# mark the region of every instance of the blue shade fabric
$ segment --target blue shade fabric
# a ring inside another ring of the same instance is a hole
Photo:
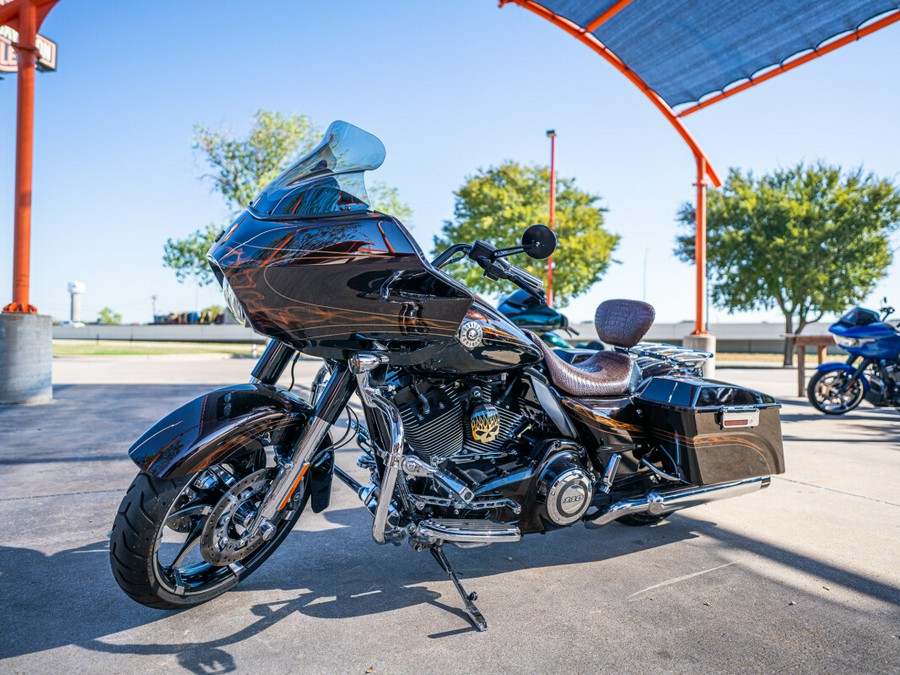
[[[696,102],[706,95],[721,91],[728,85],[748,78],[759,71],[779,64],[799,53],[815,48],[832,37],[854,30],[867,21],[887,12],[900,9],[900,0],[666,0],[633,0],[592,33],[672,107]],[[539,4],[583,28],[615,3],[609,0],[541,0]]]

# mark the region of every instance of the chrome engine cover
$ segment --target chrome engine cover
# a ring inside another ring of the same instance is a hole
[[[566,526],[579,520],[587,510],[591,502],[592,490],[592,481],[586,472],[579,468],[574,468],[562,474],[551,487],[547,499],[547,514],[555,524]]]
[[[594,482],[590,474],[575,455],[569,452],[562,452],[546,464],[537,483],[538,501],[543,501],[542,516],[557,526],[565,526],[573,524],[582,518],[590,506],[593,495]]]

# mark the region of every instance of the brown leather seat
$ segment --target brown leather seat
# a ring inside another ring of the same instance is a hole
[[[632,357],[626,353],[610,351],[600,351],[583,361],[573,365],[568,363],[555,354],[553,350],[535,335],[531,334],[542,350],[551,381],[561,390],[574,396],[611,396],[632,393],[640,383],[640,370]],[[650,304],[634,300],[607,300],[599,306],[595,315],[595,325],[599,337],[604,343],[622,347],[632,347],[643,338],[655,318],[655,311]]]

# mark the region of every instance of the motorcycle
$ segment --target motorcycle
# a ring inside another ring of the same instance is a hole
[[[828,328],[833,335],[836,344],[850,355],[845,362],[830,362],[819,365],[807,388],[808,401],[819,411],[829,415],[838,415],[853,411],[864,399],[876,407],[894,406],[900,408],[900,330],[885,321],[894,311],[893,307],[887,306],[886,297],[880,314],[873,310],[857,307],[849,311]]]
[[[488,625],[451,566],[444,545],[466,548],[519,541],[524,535],[551,531],[581,522],[597,527],[616,521],[631,525],[652,525],[681,508],[760,490],[785,469],[778,405],[771,396],[738,386],[674,373],[643,378],[631,350],[653,323],[654,308],[640,301],[608,300],[596,312],[599,337],[612,347],[575,366],[562,360],[534,334],[526,333],[442,269],[454,262],[471,261],[490,279],[508,281],[543,300],[542,281],[504,259],[519,252],[541,260],[553,253],[556,237],[545,225],[527,227],[518,246],[498,248],[485,241],[454,244],[429,262],[399,220],[369,208],[362,174],[381,165],[385,149],[377,138],[345,122],[334,122],[321,145],[277,177],[215,242],[207,257],[234,316],[271,340],[246,383],[213,390],[167,415],[134,443],[128,453],[140,470],[123,499],[111,532],[110,563],[122,591],[141,604],[162,609],[186,608],[216,598],[258,569],[284,540],[307,507],[318,513],[329,506],[333,478],[354,492],[372,516],[372,537],[377,544],[408,542],[417,551],[429,551],[454,586],[476,630]],[[300,353],[323,359],[307,401],[275,384]],[[357,465],[370,473],[365,485],[335,463],[335,451],[356,437],[361,450]],[[358,420],[348,402],[355,393],[362,405],[363,419]],[[334,430],[343,414],[349,421],[338,439]]]

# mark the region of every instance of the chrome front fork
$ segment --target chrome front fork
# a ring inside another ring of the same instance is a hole
[[[356,375],[359,394],[364,405],[383,414],[388,426],[390,449],[384,458],[385,470],[381,482],[376,509],[374,515],[372,534],[376,543],[383,544],[390,540],[395,541],[402,537],[402,530],[389,522],[392,498],[403,459],[404,439],[404,429],[399,410],[390,399],[385,396],[382,389],[371,385],[370,375],[373,370],[387,363],[387,357],[381,354],[369,353],[360,353],[350,359],[350,370]]]
[[[336,366],[326,384],[319,383],[320,387],[312,416],[294,447],[289,458],[277,458],[278,468],[270,488],[259,507],[257,516],[251,525],[249,536],[253,536],[260,532],[264,539],[269,539],[276,530],[273,520],[278,512],[286,507],[314,458],[314,453],[322,442],[331,426],[336,422],[352,394],[352,381],[350,372],[343,366]]]

